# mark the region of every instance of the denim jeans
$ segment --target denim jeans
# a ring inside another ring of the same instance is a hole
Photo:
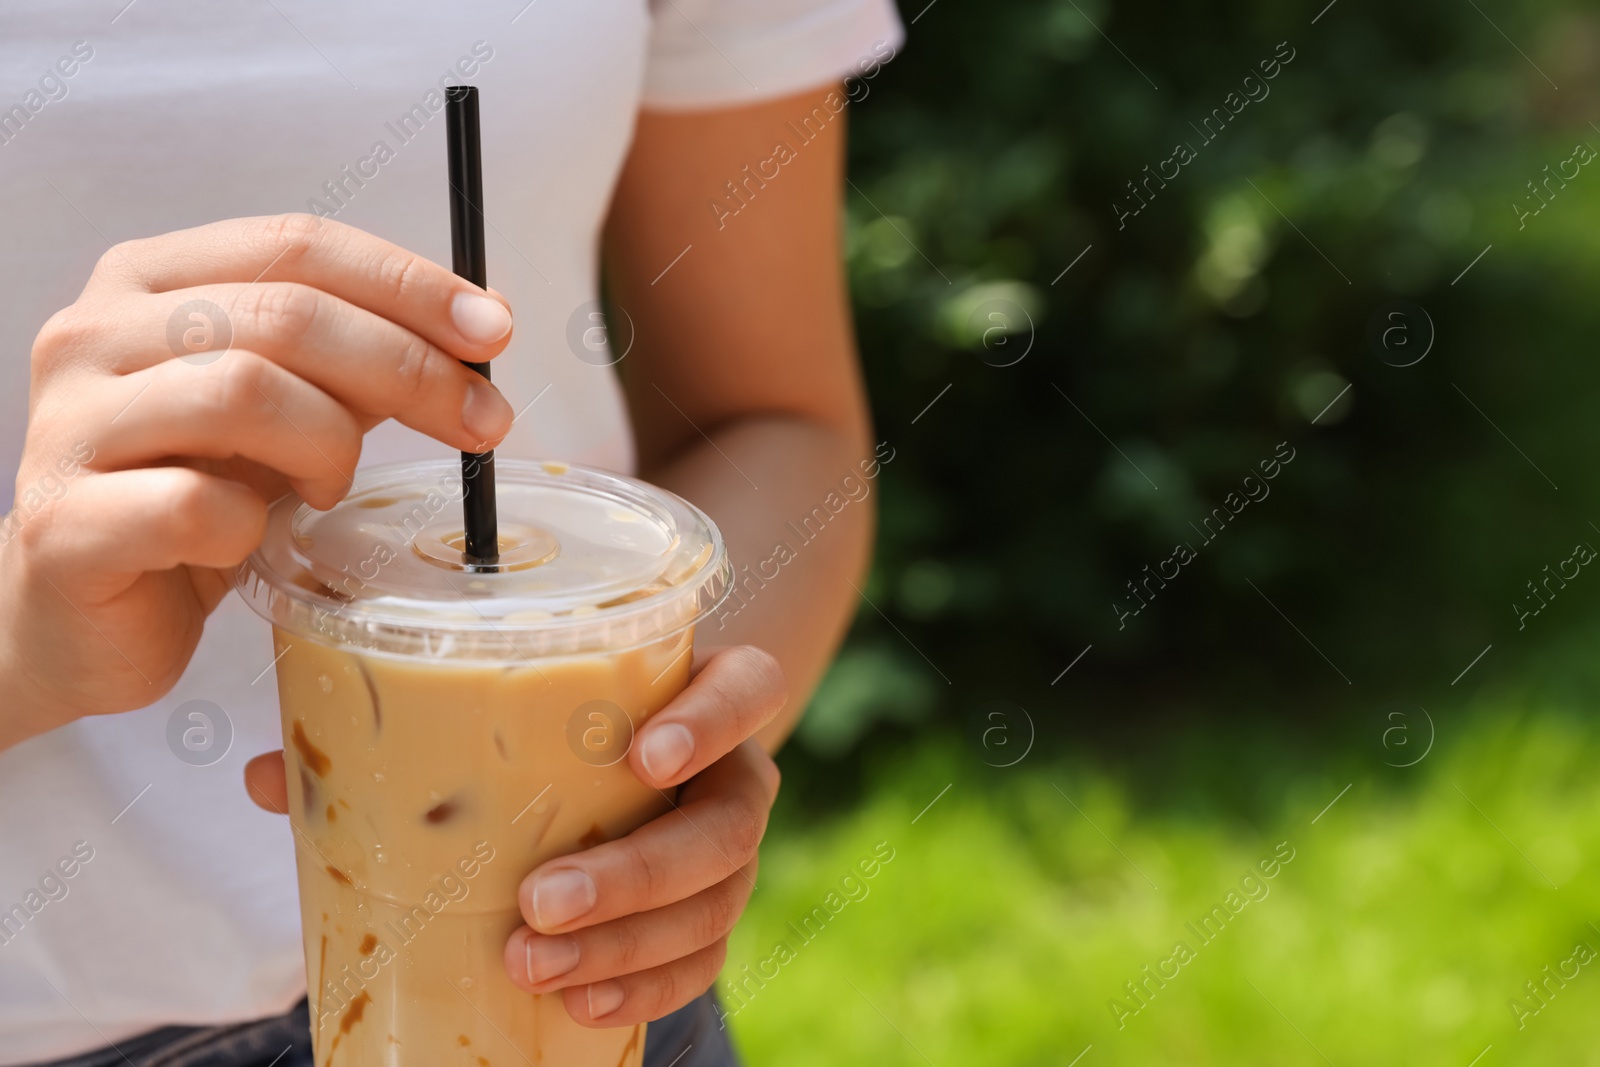
[[[313,1067],[307,1002],[303,1000],[286,1014],[252,1022],[215,1027],[167,1027],[118,1042],[117,1047],[105,1048],[36,1067],[184,1067]],[[720,1027],[713,993],[708,993],[647,1027],[644,1067],[739,1067],[726,1030]]]

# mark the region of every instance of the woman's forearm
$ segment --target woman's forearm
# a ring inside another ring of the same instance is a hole
[[[790,686],[786,710],[758,735],[768,751],[775,751],[794,729],[853,616],[873,537],[879,459],[869,443],[836,427],[794,418],[755,416],[714,429],[659,466],[646,465],[645,476],[694,502],[709,514],[724,534],[735,571],[734,589],[720,610],[700,626],[696,642],[702,646],[748,644],[765,649],[780,661]]]
[[[17,638],[22,629],[31,624],[24,610],[17,610],[27,599],[19,587],[25,576],[17,540],[0,545],[0,752],[71,721],[75,716],[73,709],[49,697],[46,691],[48,665],[29,661],[22,653]]]
[[[696,637],[701,646],[744,643],[763,648],[778,658],[789,684],[786,711],[757,734],[770,752],[793,730],[853,614],[872,539],[876,483],[863,471],[875,462],[842,265],[845,122],[832,123],[761,192],[761,199],[732,226],[705,208],[752,159],[763,159],[793,120],[836,97],[841,87],[827,85],[726,110],[642,111],[605,227],[608,306],[625,314],[634,331],[619,365],[645,476],[683,495],[705,509],[723,529],[737,573],[737,586],[724,609],[703,623]]]

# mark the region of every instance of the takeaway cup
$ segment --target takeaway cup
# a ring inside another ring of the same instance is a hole
[[[731,572],[719,533],[704,513],[672,494],[632,478],[562,464],[498,461],[501,552],[494,569],[475,568],[462,556],[461,469],[452,461],[391,465],[362,471],[346,500],[321,512],[290,496],[272,506],[263,545],[238,571],[237,587],[272,625],[317,1067],[522,1067],[639,1067],[645,1027],[590,1029],[570,1021],[559,995],[530,996],[509,982],[502,961],[506,939],[522,922],[515,899],[519,882],[540,863],[626,834],[670,807],[672,797],[637,780],[625,759],[635,731],[688,683],[694,628],[726,595]]]

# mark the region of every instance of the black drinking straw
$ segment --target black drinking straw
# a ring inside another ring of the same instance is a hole
[[[473,86],[460,85],[446,87],[446,106],[453,272],[482,288],[487,288],[486,272],[478,89]],[[461,452],[464,489],[465,554],[470,564],[495,564],[499,558],[493,450],[481,453]],[[491,378],[488,362],[466,364],[487,379]]]

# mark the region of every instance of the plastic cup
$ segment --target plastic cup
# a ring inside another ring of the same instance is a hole
[[[505,940],[522,922],[515,897],[520,881],[541,862],[622,836],[670,807],[671,797],[638,781],[625,758],[635,730],[688,684],[694,626],[720,603],[732,577],[719,533],[705,514],[672,494],[634,479],[560,464],[499,461],[500,564],[490,572],[470,568],[462,556],[461,475],[453,460],[363,470],[347,499],[325,513],[287,496],[272,507],[262,548],[238,569],[238,590],[273,630],[317,1067],[400,1065],[637,1067],[643,1054],[644,1026],[591,1030],[570,1020],[559,995],[531,996],[512,985],[502,963]]]

